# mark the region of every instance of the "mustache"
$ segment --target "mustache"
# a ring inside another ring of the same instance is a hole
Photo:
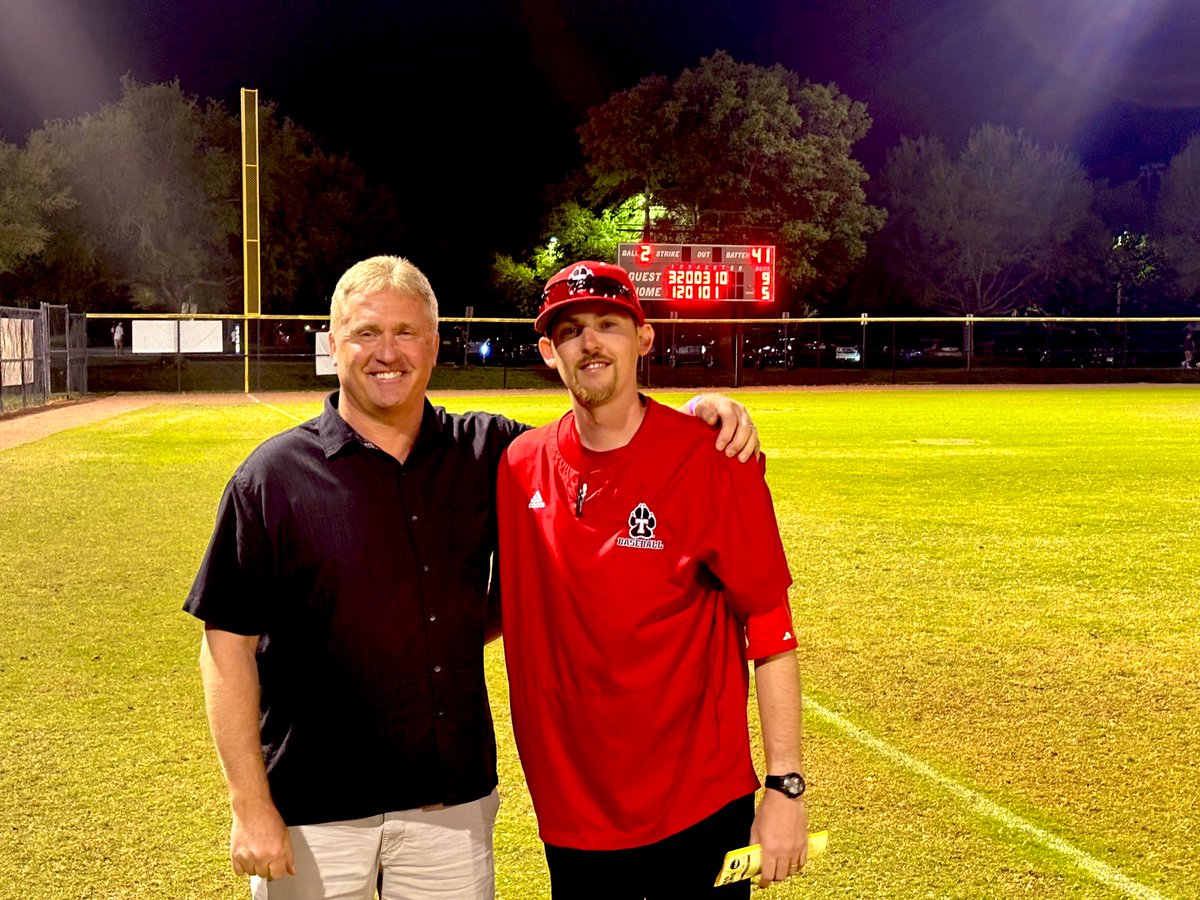
[[[594,354],[580,360],[576,367],[577,371],[581,370],[591,363],[598,362],[604,362],[611,365],[615,364],[615,360],[603,354]]]

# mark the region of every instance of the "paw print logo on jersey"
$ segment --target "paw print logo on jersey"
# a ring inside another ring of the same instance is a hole
[[[638,504],[630,514],[629,519],[629,537],[636,539],[652,539],[654,535],[654,530],[657,524],[656,519],[653,513],[644,502]]]
[[[616,540],[617,545],[624,548],[659,550],[664,549],[664,541],[654,538],[655,530],[658,526],[656,517],[645,502],[639,502],[628,515],[628,536],[620,535]]]

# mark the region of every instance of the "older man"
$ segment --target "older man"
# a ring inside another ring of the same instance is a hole
[[[426,277],[407,260],[377,256],[350,267],[335,288],[330,313],[330,347],[340,382],[320,416],[266,441],[233,473],[222,498],[213,535],[184,609],[206,622],[200,660],[211,730],[227,781],[232,812],[231,857],[235,873],[251,875],[255,900],[330,897],[371,899],[379,879],[382,897],[489,898],[494,894],[491,836],[498,803],[494,736],[484,677],[483,648],[497,621],[488,600],[496,538],[494,473],[505,447],[527,426],[487,413],[450,414],[424,398],[439,345],[436,298]],[[730,421],[717,440],[719,448],[748,457],[757,449],[757,436],[741,408],[719,399],[704,402],[701,412]]]

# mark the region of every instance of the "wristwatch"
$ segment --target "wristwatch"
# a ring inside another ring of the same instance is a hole
[[[806,788],[805,778],[800,774],[795,772],[791,772],[783,775],[767,775],[764,780],[765,788],[777,790],[792,799],[800,798],[805,792]]]

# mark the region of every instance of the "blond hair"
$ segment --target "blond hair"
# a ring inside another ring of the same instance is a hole
[[[423,301],[427,307],[432,328],[436,331],[438,322],[438,303],[429,280],[416,266],[406,259],[397,256],[379,255],[359,262],[350,267],[340,278],[333,292],[330,310],[330,331],[336,335],[340,333],[349,316],[349,297],[359,294],[372,294],[390,290]]]

